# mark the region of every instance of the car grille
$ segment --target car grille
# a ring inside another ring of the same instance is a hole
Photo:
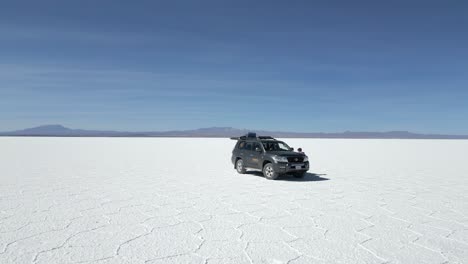
[[[287,160],[288,158],[288,162],[292,163],[299,162],[303,162],[304,158],[302,157],[288,157]]]

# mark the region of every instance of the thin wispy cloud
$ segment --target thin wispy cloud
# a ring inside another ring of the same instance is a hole
[[[74,127],[123,130],[158,130],[187,129],[210,126],[254,127],[260,129],[314,131],[375,130],[405,130],[440,133],[464,133],[468,128],[458,122],[468,115],[467,102],[468,38],[463,32],[468,23],[465,13],[466,3],[427,3],[423,6],[405,2],[396,2],[390,5],[368,1],[338,4],[334,3],[291,3],[252,1],[190,3],[167,3],[155,2],[114,4],[110,2],[90,3],[60,3],[48,0],[24,5],[13,2],[5,5],[0,11],[0,118],[0,130],[11,130],[44,123],[59,123]]]

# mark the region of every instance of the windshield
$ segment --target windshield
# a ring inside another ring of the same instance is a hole
[[[280,141],[262,141],[263,146],[266,152],[267,151],[289,151],[291,150],[289,146],[285,143]]]

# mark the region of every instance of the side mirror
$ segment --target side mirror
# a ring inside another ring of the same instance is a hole
[[[256,147],[255,150],[257,152],[262,152],[262,149],[258,147]]]
[[[291,151],[294,151],[294,149],[295,148],[291,147]]]

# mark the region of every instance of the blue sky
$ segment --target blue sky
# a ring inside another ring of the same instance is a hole
[[[465,1],[196,1],[17,1],[1,4],[0,13],[0,132],[45,124],[61,124],[74,128],[136,131],[186,129],[217,126],[288,131],[321,131],[325,132],[409,130],[414,132],[468,134],[468,5]]]

